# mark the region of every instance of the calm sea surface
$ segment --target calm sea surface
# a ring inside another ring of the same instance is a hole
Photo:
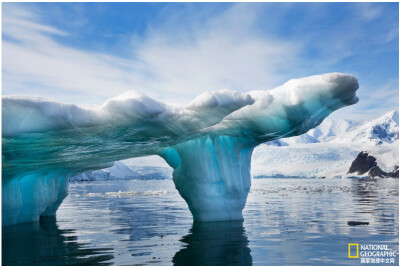
[[[57,218],[44,218],[39,223],[2,227],[2,265],[8,265],[370,265],[361,263],[361,258],[348,258],[348,244],[385,244],[388,248],[397,252],[394,263],[372,264],[377,265],[398,265],[399,223],[399,202],[398,179],[254,179],[244,212],[245,222],[194,223],[185,202],[181,199],[171,180],[83,182],[70,184],[70,195],[65,199],[57,214]],[[348,225],[348,221],[368,222],[368,225]]]

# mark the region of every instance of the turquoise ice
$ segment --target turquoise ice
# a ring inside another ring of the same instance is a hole
[[[317,126],[334,110],[357,103],[356,91],[358,87],[357,79],[352,74],[331,73],[287,81],[284,85],[271,90],[242,93],[226,90],[203,93],[186,106],[176,107],[155,100],[141,93],[129,92],[107,101],[96,109],[89,109],[70,104],[57,103],[43,99],[18,96],[2,97],[2,139],[3,143],[2,162],[2,213],[3,225],[13,224],[37,220],[42,216],[53,216],[68,193],[68,178],[77,174],[110,166],[113,161],[149,155],[160,155],[174,169],[173,178],[176,188],[187,203],[196,221],[210,221],[243,220],[242,213],[251,184],[250,173],[250,163],[252,151],[258,144],[279,138],[300,135]]]

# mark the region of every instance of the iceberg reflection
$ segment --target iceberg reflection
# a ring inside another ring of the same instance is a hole
[[[198,265],[229,265],[227,266],[238,265],[243,266],[252,265],[252,260],[251,251],[248,245],[249,242],[242,221],[226,221],[222,222],[194,222],[192,227],[187,235],[180,240],[187,245],[175,254],[172,260],[174,265],[185,265],[189,266]]]
[[[109,265],[114,264],[109,261],[114,258],[112,248],[88,248],[94,245],[78,242],[78,237],[73,229],[59,229],[55,217],[42,217],[39,222],[33,223],[26,223],[2,227],[2,265]]]

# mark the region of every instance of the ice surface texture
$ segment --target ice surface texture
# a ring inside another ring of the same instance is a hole
[[[349,74],[330,73],[299,79],[294,79],[272,90],[243,93],[226,90],[203,93],[185,107],[176,107],[159,102],[139,93],[129,92],[107,101],[97,109],[86,109],[75,105],[59,103],[37,98],[11,96],[3,97],[2,107],[3,130],[2,135],[3,145],[2,216],[4,225],[36,220],[41,216],[54,214],[62,201],[67,196],[68,177],[81,173],[111,166],[112,161],[148,155],[161,155],[174,170],[173,180],[182,197],[186,200],[195,220],[205,221],[242,220],[242,212],[250,186],[250,161],[253,148],[262,142],[301,134],[318,125],[334,110],[356,103],[358,99],[355,94],[358,87],[357,79]]]

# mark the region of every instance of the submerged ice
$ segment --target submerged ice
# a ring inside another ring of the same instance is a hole
[[[128,92],[107,101],[96,109],[88,109],[70,104],[59,103],[43,99],[17,96],[5,96],[2,101],[2,137],[3,145],[2,213],[3,225],[38,220],[40,216],[53,215],[68,193],[68,178],[77,174],[107,167],[117,160],[149,155],[159,155],[174,169],[173,180],[179,193],[186,200],[195,220],[206,221],[240,220],[250,186],[250,161],[253,148],[261,143],[279,138],[300,135],[319,124],[333,111],[357,102],[356,92],[359,83],[353,75],[330,73],[289,81],[283,85],[271,90],[242,93],[226,90],[203,93],[186,106],[182,107],[171,106],[136,92]]]

